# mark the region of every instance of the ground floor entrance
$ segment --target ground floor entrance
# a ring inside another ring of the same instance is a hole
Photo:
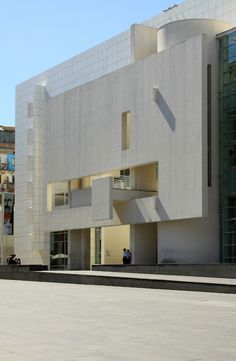
[[[50,251],[50,268],[55,269],[90,269],[93,264],[122,264],[123,253],[123,249],[130,250],[132,256],[131,263],[146,264],[157,264],[157,223],[148,223],[146,224],[114,226],[75,230],[56,232],[51,232]]]

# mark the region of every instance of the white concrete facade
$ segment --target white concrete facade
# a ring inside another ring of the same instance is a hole
[[[202,1],[188,1],[141,25],[132,25],[131,29],[17,86],[16,97],[16,197],[15,224],[15,249],[23,263],[50,263],[50,232],[68,231],[69,258],[68,263],[72,268],[87,268],[89,255],[89,230],[98,227],[109,227],[130,225],[130,245],[133,255],[133,262],[142,263],[168,262],[187,263],[217,262],[219,258],[218,202],[217,51],[216,35],[236,25],[236,8],[233,1],[217,1],[220,8],[225,10],[219,17],[214,14],[216,1],[209,1],[213,6],[196,6]],[[207,65],[211,64],[212,110],[212,186],[208,187],[207,168]],[[57,194],[61,206],[55,206],[54,187],[63,181],[68,189]],[[187,20],[192,8],[191,18],[206,17],[228,21],[232,24],[216,20]],[[181,21],[173,22],[177,10],[182,14]],[[131,171],[128,178],[122,175],[127,168]],[[170,21],[169,25],[158,28],[164,23]],[[113,186],[118,180],[119,188]]]

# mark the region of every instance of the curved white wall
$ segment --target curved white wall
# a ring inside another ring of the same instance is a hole
[[[215,39],[216,34],[220,33],[232,27],[223,21],[207,19],[189,19],[187,20],[182,20],[169,23],[165,25],[158,30],[157,37],[157,51],[159,52],[166,49],[178,44],[192,37],[202,34],[206,34],[211,37]]]

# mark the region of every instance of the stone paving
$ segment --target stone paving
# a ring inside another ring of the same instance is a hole
[[[190,282],[202,283],[221,284],[236,285],[236,278],[225,278],[209,277],[189,276],[175,275],[153,274],[146,274],[136,273],[126,272],[128,273],[122,272],[117,272],[97,271],[73,270],[55,271],[49,270],[51,271],[41,271],[39,272],[53,273],[60,274],[58,273],[64,274],[87,275],[92,275],[114,277],[133,278],[159,280]]]
[[[76,361],[80,360],[97,361],[236,361],[236,295],[147,289],[80,285],[0,280],[0,292],[1,296],[0,309],[1,330],[0,337],[0,361]]]

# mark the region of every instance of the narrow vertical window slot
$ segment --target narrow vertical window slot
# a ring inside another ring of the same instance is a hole
[[[129,111],[127,112],[123,112],[122,115],[122,150],[125,150],[130,148],[130,113]]]
[[[212,186],[212,170],[211,172],[212,164],[211,159],[212,155],[211,142],[211,64],[208,64],[207,69],[207,138],[208,158],[208,185],[209,187]]]

